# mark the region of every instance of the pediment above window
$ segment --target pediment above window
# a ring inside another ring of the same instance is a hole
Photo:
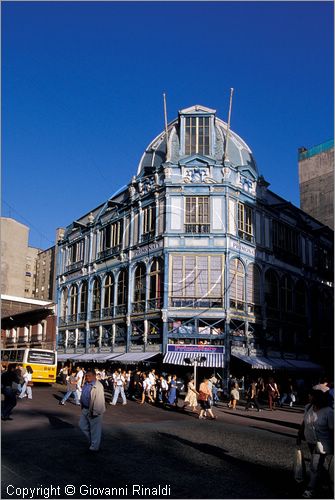
[[[256,173],[252,168],[248,167],[240,167],[238,170],[242,176],[251,180],[252,181],[256,181],[258,177]]]
[[[180,160],[179,163],[180,166],[189,167],[207,167],[215,165],[215,161],[205,156],[197,154],[196,155],[192,155]]]

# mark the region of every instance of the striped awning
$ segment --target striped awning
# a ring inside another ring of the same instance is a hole
[[[189,358],[191,360],[200,356],[198,355],[204,356],[207,360],[203,362],[197,364],[201,367],[224,368],[224,355],[221,353],[210,353],[206,352],[202,353],[196,352],[186,352],[167,352],[164,358],[163,363],[170,364],[186,366],[191,366],[185,362],[185,358]]]

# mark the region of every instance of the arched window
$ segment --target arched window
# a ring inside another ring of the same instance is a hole
[[[120,306],[126,306],[127,302],[127,294],[128,282],[127,284],[128,278],[128,274],[126,269],[122,269],[119,274],[118,278],[117,291],[117,305]]]
[[[295,290],[295,309],[296,313],[301,315],[305,315],[306,309],[306,288],[304,283],[301,279],[296,283]]]
[[[134,298],[133,311],[136,312],[144,311],[145,307],[146,289],[146,266],[142,263],[136,267],[134,278]]]
[[[100,280],[97,278],[95,278],[93,285],[92,307],[92,312],[96,313],[100,312],[101,298],[101,289]]]
[[[287,275],[286,275],[282,278],[281,283],[281,307],[282,311],[289,312],[291,312],[293,307],[293,292],[292,279]]]
[[[77,313],[77,303],[78,293],[78,289],[77,285],[72,285],[70,289],[70,314],[71,316],[75,316]]]
[[[230,307],[239,310],[243,310],[245,301],[244,268],[241,261],[237,258],[233,258],[230,262],[230,272],[229,279],[228,288],[230,299]]]
[[[69,289],[65,288],[62,290],[61,297],[61,317],[65,320],[67,316],[68,312],[68,290]]]
[[[151,265],[150,269],[149,294],[149,309],[156,309],[161,307],[161,303],[163,294],[163,264],[161,259],[154,259]]]
[[[82,319],[85,319],[85,316],[87,312],[88,291],[88,285],[87,281],[84,281],[82,284],[80,292],[80,313],[82,316],[81,320]]]
[[[260,295],[260,273],[259,269],[256,265],[252,263],[253,264],[249,264],[247,272],[247,292],[248,312],[255,313],[260,312],[260,306],[261,302]]]
[[[278,280],[277,273],[271,269],[266,271],[265,276],[265,301],[268,308],[278,309],[279,290],[278,289]]]
[[[108,274],[105,280],[104,289],[104,309],[109,309],[113,307],[114,297],[114,279],[112,274]]]

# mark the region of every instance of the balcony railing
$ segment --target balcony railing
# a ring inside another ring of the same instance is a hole
[[[210,224],[185,224],[185,233],[192,234],[209,234],[210,232]]]
[[[256,242],[255,241],[255,237],[251,234],[241,230],[238,230],[238,236],[245,241],[252,243]]]
[[[98,253],[98,257],[99,259],[103,259],[108,257],[120,253],[122,246],[123,245],[119,244],[111,248],[105,249]]]
[[[237,301],[233,299],[230,299],[230,308],[233,309],[240,311],[244,311],[245,309],[245,303],[241,301]]]
[[[91,319],[100,319],[101,314],[100,311],[101,310],[94,310],[92,311],[91,312]]]
[[[68,315],[67,318],[67,324],[74,323],[78,322],[77,321],[77,314],[71,314],[73,315]]]
[[[155,231],[150,231],[150,232],[142,234],[142,242],[146,242],[154,238],[155,236]]]
[[[78,314],[78,321],[85,321],[87,318],[87,312],[82,312]]]
[[[171,307],[178,307],[201,308],[223,308],[223,300],[220,298],[194,298],[174,297],[170,299]]]
[[[102,313],[102,317],[105,318],[109,318],[113,317],[113,314],[114,310],[113,305],[112,307],[104,308],[103,307]]]
[[[153,310],[160,309],[162,306],[162,298],[158,297],[159,298],[153,298],[148,300],[147,307],[148,305],[148,310]]]
[[[137,313],[144,312],[145,310],[145,301],[140,301],[132,304],[132,311],[133,313]]]
[[[76,262],[68,264],[66,267],[66,271],[69,272],[80,268],[83,267],[84,261],[82,260]]]
[[[115,316],[119,316],[127,314],[126,313],[126,305],[118,305],[116,306],[115,307]]]

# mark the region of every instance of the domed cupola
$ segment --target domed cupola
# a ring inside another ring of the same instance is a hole
[[[139,163],[137,176],[145,176],[169,164],[180,165],[192,160],[205,161],[210,164],[220,166],[229,164],[231,167],[244,170],[246,168],[251,169],[258,177],[258,170],[250,148],[235,132],[229,130],[226,152],[226,158],[224,158],[227,133],[228,128],[227,123],[216,117],[216,110],[198,104],[194,106],[180,110],[177,118],[168,124],[168,146],[165,131],[161,132],[147,147]]]

